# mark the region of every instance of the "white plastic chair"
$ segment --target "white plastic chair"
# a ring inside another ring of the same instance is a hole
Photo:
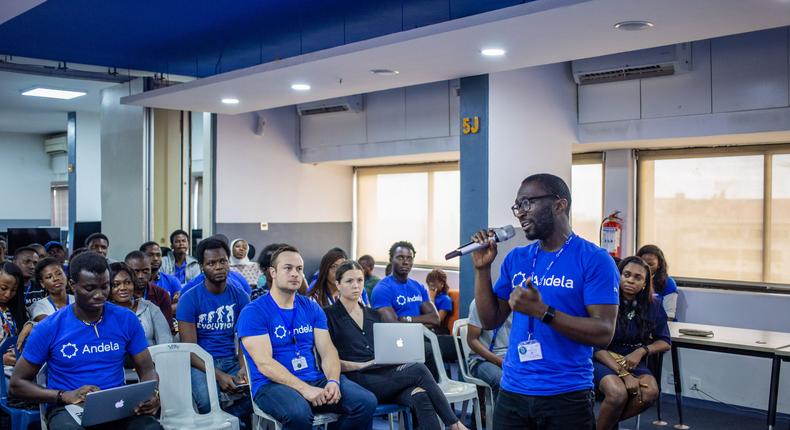
[[[271,426],[275,430],[282,430],[282,424],[274,418],[260,409],[254,400],[254,396],[252,392],[252,384],[249,384],[248,387],[252,401],[253,415],[253,430],[263,430],[267,429]],[[325,413],[321,414],[314,414],[312,427],[322,427],[326,430],[329,424],[338,420],[339,416],[333,413]],[[248,361],[244,355],[243,363],[247,371],[247,375],[250,375]]]
[[[493,414],[494,404],[493,391],[490,385],[480,379],[470,375],[468,365],[468,360],[471,350],[467,341],[467,335],[469,320],[468,318],[463,318],[455,321],[452,328],[452,333],[457,354],[459,358],[458,362],[461,375],[464,381],[469,382],[484,388],[484,392],[486,411],[486,430],[493,430]]]
[[[477,391],[477,386],[471,383],[461,382],[449,379],[446,373],[437,337],[434,333],[427,328],[423,327],[424,336],[429,340],[431,347],[439,378],[438,384],[450,404],[469,401],[473,401],[473,408],[477,430],[482,430],[481,416],[480,411],[480,404]]]
[[[198,345],[189,343],[172,343],[150,346],[149,350],[158,371],[161,408],[162,412],[160,422],[166,430],[196,429],[205,430],[239,430],[239,422],[238,418],[221,410],[218,397],[217,386],[213,376],[215,372],[212,356]],[[210,402],[210,412],[206,414],[198,414],[193,406],[191,379],[191,356],[192,352],[204,361],[208,383],[208,391]]]

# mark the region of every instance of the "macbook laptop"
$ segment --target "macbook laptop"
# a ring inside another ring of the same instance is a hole
[[[384,365],[401,364],[419,362],[425,362],[425,349],[423,337],[423,325],[412,323],[376,323],[373,325],[374,339],[374,348],[375,354],[373,367]]]
[[[158,384],[158,381],[145,381],[138,383],[116,387],[87,394],[83,406],[75,405],[67,405],[65,408],[80,426],[85,427],[100,424],[125,418],[134,414],[134,409],[142,402],[151,398]]]

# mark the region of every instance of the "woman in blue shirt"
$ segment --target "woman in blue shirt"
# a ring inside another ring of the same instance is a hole
[[[435,306],[439,315],[440,327],[448,330],[445,334],[449,334],[449,327],[446,327],[447,319],[453,312],[453,306],[452,299],[448,296],[449,287],[446,273],[440,269],[434,269],[427,275],[426,280],[429,295]]]
[[[333,248],[326,253],[321,259],[320,266],[316,280],[309,285],[307,295],[323,308],[334,304],[339,297],[339,292],[335,274],[338,267],[343,263],[348,260],[347,254],[341,248]],[[359,300],[364,306],[370,306],[370,302],[367,294],[364,290]]]
[[[678,294],[676,282],[672,278],[668,276],[668,264],[662,251],[657,245],[645,245],[639,249],[636,255],[644,260],[650,268],[652,274],[652,279],[653,291],[658,303],[662,305],[670,321],[675,321]]]
[[[648,265],[639,257],[632,256],[624,259],[619,265],[620,275],[620,302],[617,323],[614,337],[606,349],[595,350],[594,357],[594,384],[605,396],[598,415],[596,428],[600,430],[609,430],[616,426],[619,421],[637,415],[647,408],[657,399],[659,391],[656,381],[646,366],[646,358],[650,355],[662,353],[670,349],[670,337],[666,315],[662,307],[653,296],[651,286],[651,273]]]

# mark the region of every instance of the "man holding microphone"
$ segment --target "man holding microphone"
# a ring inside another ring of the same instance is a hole
[[[538,174],[527,177],[521,184],[512,209],[528,239],[537,241],[529,245],[512,250],[504,259],[498,280],[492,288],[491,265],[497,255],[497,247],[491,230],[481,230],[472,237],[472,241],[489,245],[472,254],[475,271],[475,297],[480,319],[484,329],[493,330],[500,326],[513,311],[513,319],[508,351],[504,362],[501,389],[494,412],[494,428],[499,429],[595,429],[592,361],[593,345],[604,347],[609,344],[614,332],[619,301],[619,274],[612,258],[601,248],[575,235],[571,230],[569,218],[571,199],[570,191],[562,179],[551,174]]]

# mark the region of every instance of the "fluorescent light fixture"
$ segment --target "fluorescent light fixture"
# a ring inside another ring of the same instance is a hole
[[[37,87],[23,92],[20,94],[27,96],[50,98],[68,100],[78,97],[83,96],[87,94],[86,92],[62,90],[41,87]]]
[[[614,26],[615,29],[626,31],[638,31],[643,30],[654,27],[654,25],[652,22],[641,20],[633,20],[629,21],[617,22]]]
[[[501,56],[505,55],[506,51],[504,49],[498,48],[486,48],[481,50],[481,54],[485,56],[493,56],[491,57]]]
[[[371,69],[370,71],[372,74],[384,76],[391,76],[399,74],[399,71],[391,69]]]
[[[232,105],[239,104],[239,99],[233,98],[224,98],[220,101],[224,104],[227,104]]]
[[[291,89],[298,91],[306,91],[311,89],[311,86],[308,84],[300,83],[296,83],[291,85]]]

